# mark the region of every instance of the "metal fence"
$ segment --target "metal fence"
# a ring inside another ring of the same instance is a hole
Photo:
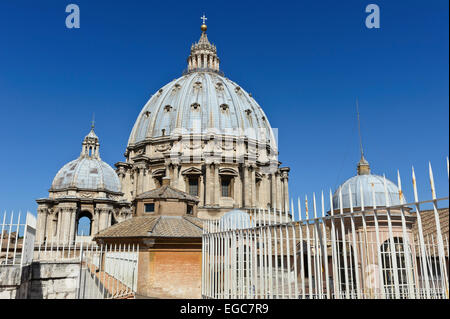
[[[12,212],[8,214],[5,210],[2,216],[0,214],[0,266],[5,265],[18,265],[23,266],[28,265],[32,262],[34,241],[36,232],[36,217],[28,212],[23,216],[22,212],[16,213]]]
[[[360,207],[342,208],[342,193],[348,190],[339,190],[339,207],[333,208],[333,197],[330,190],[329,200],[330,210],[325,212],[325,198],[322,192],[319,204],[313,194],[311,218],[307,197],[303,206],[299,198],[296,219],[293,201],[289,212],[255,210],[249,214],[243,213],[232,218],[206,221],[203,234],[202,293],[203,298],[263,298],[356,299],[449,298],[448,286],[449,258],[448,233],[442,233],[442,223],[448,226],[449,208],[439,209],[439,204],[448,203],[448,197],[436,198],[433,173],[430,164],[429,171],[431,190],[431,200],[419,201],[414,169],[411,174],[415,202],[405,203],[400,176],[398,182],[400,205],[390,206],[385,178],[384,183],[385,200],[382,206],[377,206],[375,193],[373,189],[371,207],[364,207],[364,196],[359,197]],[[431,205],[431,210],[423,210],[424,205]],[[352,193],[349,188],[348,195],[352,204]],[[302,205],[307,218],[302,217]]]
[[[102,245],[100,246],[92,246],[81,252],[81,266],[80,285],[78,298],[85,299],[117,299],[134,298],[137,286],[138,262],[138,257],[139,245]]]
[[[35,246],[34,261],[43,262],[59,262],[76,263],[80,265],[80,272],[78,278],[77,298],[82,299],[113,299],[134,298],[137,286],[138,257],[139,245],[98,245],[94,242],[86,243],[83,241],[67,242],[52,240],[48,241]]]

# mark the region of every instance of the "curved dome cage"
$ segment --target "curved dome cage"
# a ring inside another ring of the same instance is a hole
[[[339,209],[340,207],[339,192],[342,191],[342,208],[346,209],[350,208],[350,199],[349,188],[351,195],[351,203],[353,208],[362,207],[362,199],[364,202],[364,207],[374,207],[373,198],[373,193],[375,193],[375,203],[377,207],[382,207],[399,205],[401,204],[399,188],[390,180],[386,179],[386,190],[388,202],[386,204],[386,198],[384,182],[384,177],[382,176],[370,174],[365,175],[357,175],[349,179],[339,186],[333,196],[333,209]]]
[[[244,229],[254,227],[256,226],[254,222],[251,220],[250,215],[243,211],[239,210],[232,210],[223,215],[219,220],[219,228],[228,230],[235,229]]]

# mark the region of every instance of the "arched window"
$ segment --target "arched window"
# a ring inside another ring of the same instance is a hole
[[[339,257],[338,261],[338,265],[339,273],[338,273],[340,285],[341,292],[349,295],[355,297],[356,293],[356,273],[355,269],[358,269],[358,265],[355,266],[354,261],[353,248],[348,240],[346,240],[344,245],[343,241],[339,241],[337,247],[337,253]]]
[[[405,254],[405,246],[403,243],[403,239],[399,237],[394,237],[392,246],[390,238],[382,244],[380,252],[381,252],[383,281],[387,298],[396,298],[395,291],[395,276],[397,276],[398,283],[398,287],[400,294],[400,298],[406,298],[408,294],[408,284],[407,277],[408,279]]]
[[[90,212],[86,211],[82,211],[79,215],[78,217],[77,224],[77,228],[76,233],[77,231],[77,236],[91,236],[92,226],[92,216]]]

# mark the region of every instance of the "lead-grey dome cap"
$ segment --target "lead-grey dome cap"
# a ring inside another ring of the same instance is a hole
[[[82,144],[82,150],[80,157],[64,165],[58,172],[52,182],[51,191],[63,190],[69,188],[75,188],[85,190],[102,191],[117,192],[121,192],[121,183],[116,173],[112,167],[100,159],[99,150],[99,142],[93,128],[85,138]]]
[[[83,158],[79,158],[72,161],[63,166],[56,175],[52,183],[51,190],[60,190],[70,188],[75,188],[87,190],[96,190],[94,191],[104,190],[114,192],[121,192],[121,185],[118,176],[112,167],[106,163],[97,159]]]
[[[364,207],[373,207],[373,191],[375,194],[375,202],[377,207],[392,206],[401,204],[399,189],[392,181],[386,179],[386,190],[388,201],[386,204],[386,199],[384,183],[384,176],[369,174],[357,175],[349,179],[339,186],[333,196],[333,209],[340,209],[339,200],[339,192],[342,191],[342,209],[350,208],[350,199],[349,188],[352,199],[351,203],[353,208],[360,207],[362,206],[362,199],[364,202]]]

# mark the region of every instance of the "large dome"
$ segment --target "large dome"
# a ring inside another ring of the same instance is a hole
[[[273,151],[277,150],[275,138],[268,120],[262,109],[249,93],[248,93],[237,84],[224,76],[219,67],[220,60],[217,55],[217,48],[209,42],[206,33],[206,28],[202,28],[202,34],[199,41],[192,45],[190,55],[188,59],[188,68],[183,72],[183,76],[169,83],[157,91],[144,106],[137,119],[130,136],[128,144],[130,148],[145,141],[150,141],[163,136],[178,137],[182,135],[206,135],[227,136],[252,140],[264,145],[270,145]]]
[[[183,76],[167,84],[151,97],[139,114],[129,139],[129,146],[148,139],[169,135],[179,135],[197,133],[214,133],[248,138],[271,145],[273,149],[276,149],[275,139],[268,120],[260,106],[247,92],[234,82],[216,73],[210,72],[194,72]]]
[[[61,168],[56,175],[52,183],[51,191],[58,191],[70,188],[75,188],[85,190],[102,191],[117,192],[121,192],[121,184],[116,173],[112,167],[100,159],[99,148],[100,144],[92,126],[91,130],[82,143],[82,150],[80,156],[76,159],[68,163]]]
[[[121,185],[118,176],[111,166],[100,160],[92,158],[79,158],[72,161],[63,166],[56,175],[52,183],[52,190],[56,191],[71,188],[75,188],[87,190],[106,190],[112,192],[121,192]]]

